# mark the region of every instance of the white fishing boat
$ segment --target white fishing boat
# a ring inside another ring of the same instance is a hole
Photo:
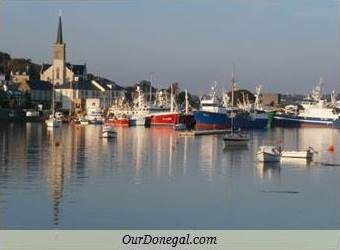
[[[260,146],[260,147],[256,155],[257,161],[262,162],[279,162],[281,158],[281,151],[279,147],[275,146]]]
[[[86,117],[85,117],[88,121],[89,123],[94,124],[103,124],[105,119],[102,111],[100,108],[90,108],[87,113]]]
[[[324,83],[321,77],[318,87],[317,85],[308,96],[297,106],[290,105],[286,106],[284,111],[276,113],[273,119],[273,123],[275,126],[290,127],[319,127],[340,128],[340,112],[337,106],[336,94],[334,90],[331,95],[331,100],[330,104],[326,99],[323,99],[323,93],[322,91]]]
[[[103,128],[101,137],[104,138],[115,138],[117,133],[116,132],[113,127],[109,126],[104,126]]]
[[[282,151],[281,153],[281,157],[284,158],[295,158],[308,159],[312,159],[314,155],[315,151],[314,152],[313,148],[309,147],[307,150],[301,151]]]

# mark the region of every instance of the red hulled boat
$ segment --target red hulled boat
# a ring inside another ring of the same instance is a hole
[[[120,118],[108,118],[105,122],[106,125],[117,126],[124,127],[128,127],[129,125],[129,119],[127,118],[122,117]]]

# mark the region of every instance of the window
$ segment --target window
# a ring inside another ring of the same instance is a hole
[[[56,78],[59,79],[60,79],[60,70],[58,67],[56,70]]]

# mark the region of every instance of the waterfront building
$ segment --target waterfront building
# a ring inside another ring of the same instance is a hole
[[[29,80],[21,83],[17,85],[17,89],[21,92],[30,96],[30,100],[32,104],[38,105],[41,104],[45,107],[49,107],[52,99],[52,85],[50,82],[38,80]]]
[[[82,80],[77,82],[70,82],[59,85],[55,87],[56,102],[60,104],[61,110],[74,112],[75,111],[85,111],[86,99],[99,99],[101,108],[107,109],[112,103],[113,89],[109,86],[104,83],[100,81],[92,80]]]

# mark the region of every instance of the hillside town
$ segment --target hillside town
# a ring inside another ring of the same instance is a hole
[[[145,99],[149,102],[156,102],[160,92],[166,95],[165,99],[170,100],[171,89],[173,89],[176,103],[182,108],[184,108],[185,94],[184,90],[180,91],[178,83],[170,83],[168,89],[157,89],[152,82],[152,76],[148,79],[141,80],[127,87],[120,86],[115,81],[90,73],[86,64],[73,64],[67,61],[67,56],[66,43],[63,36],[62,25],[62,18],[60,14],[59,18],[56,41],[53,45],[52,58],[51,63],[36,64],[29,59],[13,58],[7,53],[0,52],[0,120],[13,119],[32,119],[32,116],[39,116],[39,119],[43,119],[42,115],[45,110],[45,115],[54,105],[54,109],[61,112],[67,116],[77,116],[86,114],[90,106],[94,104],[106,112],[115,103],[124,103],[131,106],[137,97],[138,91],[142,92]],[[198,109],[200,100],[199,97],[189,94],[188,100],[190,108]],[[268,104],[279,104],[280,100],[280,95],[276,94],[267,94],[265,99]],[[235,94],[236,98],[240,99],[245,92],[248,98],[254,101],[254,96],[250,91],[242,91]]]

